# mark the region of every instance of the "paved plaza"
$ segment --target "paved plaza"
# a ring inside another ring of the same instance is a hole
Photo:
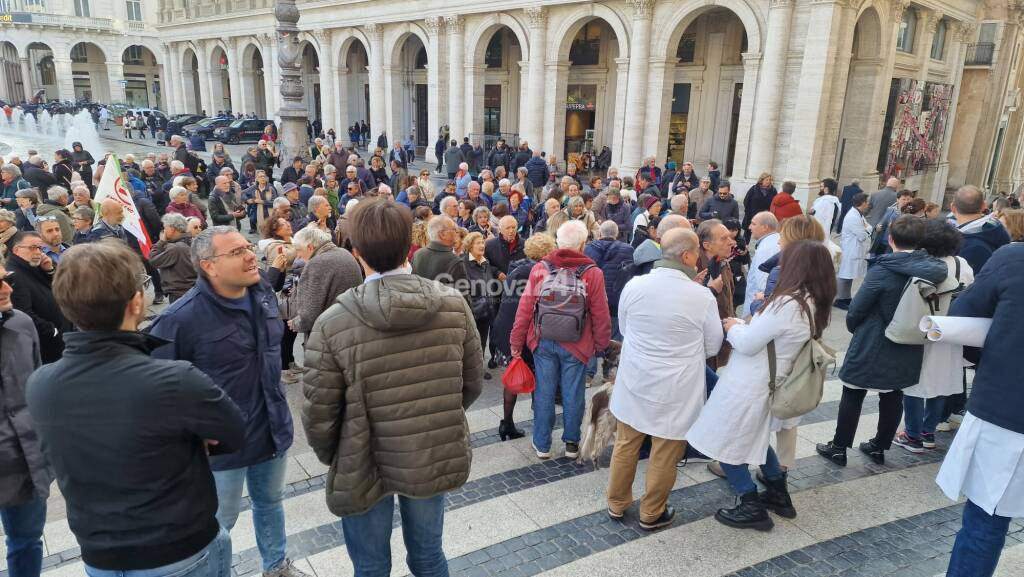
[[[960,525],[961,505],[950,502],[933,482],[952,433],[937,433],[938,449],[914,455],[896,446],[886,454],[886,465],[876,465],[856,450],[849,452],[849,466],[839,467],[815,455],[814,444],[832,439],[842,387],[837,378],[828,380],[821,405],[800,423],[796,465],[789,473],[789,484],[798,516],[791,521],[775,517],[775,529],[767,533],[726,528],[712,518],[718,507],[731,506],[734,498],[725,480],[714,477],[702,462],[683,465],[669,501],[678,514],[671,527],[650,533],[640,530],[635,505],[623,521],[611,521],[605,513],[608,470],[560,458],[538,462],[530,445],[532,414],[529,399],[523,398],[516,407],[516,423],[529,433],[523,439],[501,442],[496,429],[502,413],[500,371],[492,371],[494,378],[485,382],[484,393],[467,414],[474,455],[469,482],[446,496],[445,549],[453,576],[532,575],[607,577],[670,575],[701,576],[871,576],[930,577],[944,574],[952,544]],[[300,422],[301,384],[287,386],[295,427],[295,444],[289,452],[285,509],[289,554],[301,569],[321,577],[353,575],[339,520],[325,508],[323,489],[327,467],[319,463],[307,444]],[[44,576],[53,577],[84,575],[79,549],[68,526],[63,500],[55,483],[49,503],[45,538]],[[260,563],[248,504],[232,533],[235,575],[258,575]],[[1024,577],[1024,524],[1013,522],[997,576]],[[34,146],[49,157],[53,144],[0,132],[0,155]],[[849,340],[843,312],[835,309],[825,341],[840,351],[840,364]],[[855,442],[872,437],[877,419],[877,396],[868,395]],[[393,537],[393,575],[408,575],[398,519]],[[120,154],[162,150],[145,143],[103,139],[110,149]],[[645,460],[633,488],[635,496],[642,494]],[[0,542],[0,577],[7,576],[3,546]],[[559,456],[563,450],[556,431],[552,452]],[[242,147],[231,147],[232,156],[241,157]]]

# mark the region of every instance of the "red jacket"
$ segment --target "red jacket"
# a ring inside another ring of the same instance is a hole
[[[780,223],[784,220],[791,217],[802,215],[803,212],[797,200],[793,198],[791,194],[784,192],[778,192],[772,200],[770,207],[770,211],[777,219]]]
[[[595,356],[595,351],[604,351],[609,344],[611,333],[611,322],[603,273],[597,265],[583,273],[582,280],[587,287],[587,313],[581,338],[575,342],[558,343],[574,355],[580,362],[585,363]],[[547,267],[540,261],[531,270],[525,290],[519,302],[513,327],[510,337],[511,351],[520,352],[525,344],[532,350],[536,349],[539,343],[534,324],[534,313],[541,285],[547,274]],[[542,259],[558,267],[573,268],[587,264],[595,265],[595,262],[578,251],[569,249],[559,249]]]

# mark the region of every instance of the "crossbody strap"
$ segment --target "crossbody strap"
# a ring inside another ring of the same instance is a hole
[[[776,386],[776,364],[777,360],[774,339],[768,343],[767,348],[770,380],[769,385],[769,391],[774,393]]]

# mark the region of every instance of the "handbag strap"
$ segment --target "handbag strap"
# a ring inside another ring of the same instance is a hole
[[[769,368],[769,374],[770,378],[769,387],[770,392],[774,392],[776,388],[776,364],[777,360],[774,339],[767,344],[767,348]]]

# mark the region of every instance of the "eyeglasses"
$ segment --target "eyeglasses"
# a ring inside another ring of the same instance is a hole
[[[47,215],[45,216],[37,216],[36,220],[39,222],[54,222],[58,220],[57,216]]]
[[[30,251],[40,251],[40,252],[44,249],[44,245],[40,244],[38,245],[32,244],[30,245],[16,245],[14,248],[26,249]]]
[[[145,274],[139,274],[139,287],[144,291],[149,289],[152,285],[152,276]]]
[[[256,246],[252,244],[247,244],[247,245],[239,247],[228,252],[217,255],[213,255],[205,260],[212,261],[218,258],[224,257],[239,258],[244,256],[248,253],[255,253]]]

